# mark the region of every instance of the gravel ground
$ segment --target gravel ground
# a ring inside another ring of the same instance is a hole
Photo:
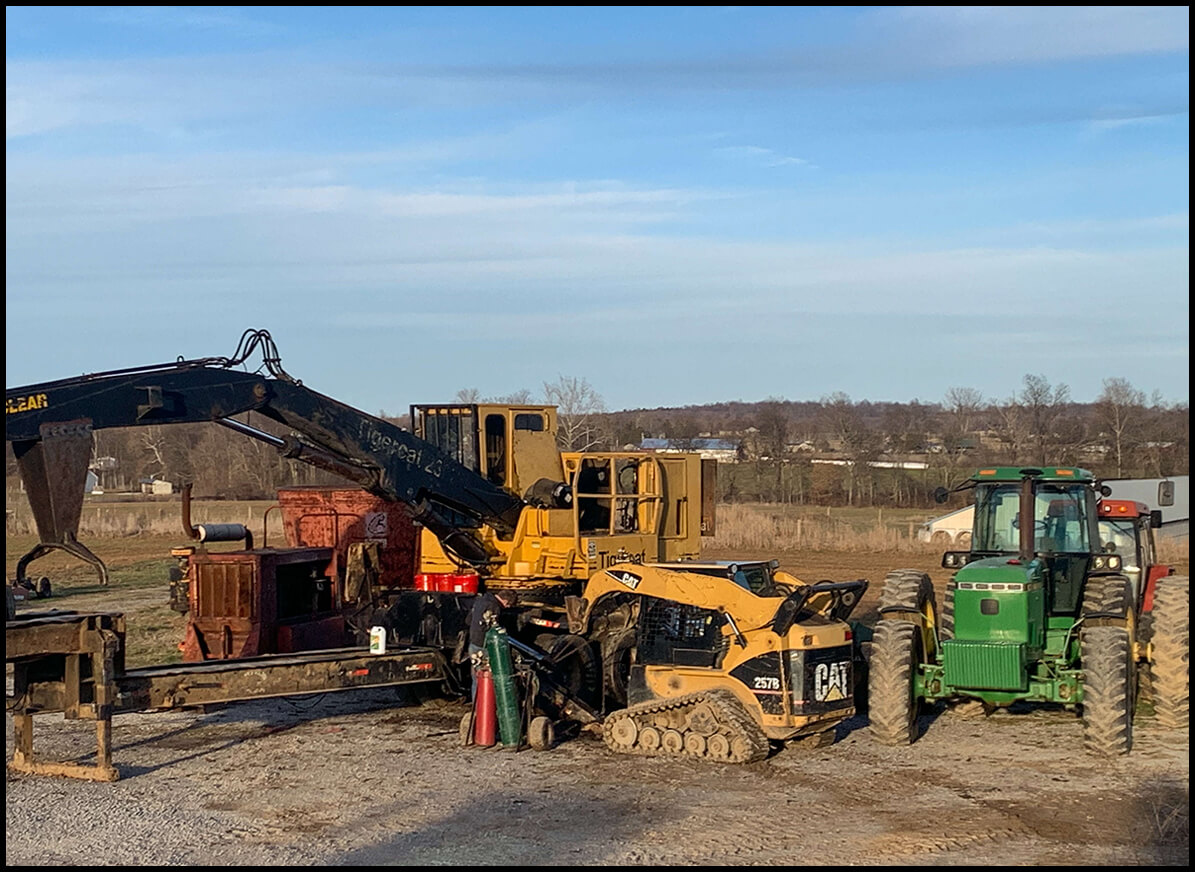
[[[875,744],[860,717],[840,728],[838,743],[822,749],[786,750],[759,764],[737,766],[617,756],[590,735],[580,735],[545,753],[460,747],[457,726],[465,706],[452,700],[413,701],[396,690],[371,690],[300,700],[263,701],[199,711],[124,715],[115,718],[114,753],[123,778],[111,785],[9,774],[6,783],[6,862],[10,865],[674,865],[1189,865],[1189,734],[1163,731],[1149,718],[1139,720],[1134,753],[1120,760],[1099,762],[1081,752],[1081,726],[1073,714],[1047,708],[975,718],[941,708],[924,719],[926,734],[913,747],[896,749]],[[81,759],[93,746],[93,725],[49,715],[36,718],[36,748],[46,757]],[[12,723],[7,719],[7,752],[12,757]]]

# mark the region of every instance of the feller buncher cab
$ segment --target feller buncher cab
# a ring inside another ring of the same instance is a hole
[[[928,576],[918,570],[897,570],[886,577],[868,666],[871,732],[884,743],[899,744],[915,741],[919,706],[936,700],[977,700],[988,710],[1022,701],[1060,704],[1081,709],[1086,747],[1094,753],[1110,756],[1130,751],[1139,667],[1149,669],[1157,718],[1165,726],[1186,726],[1188,719],[1189,602],[1187,577],[1142,575],[1139,561],[1134,576],[1125,555],[1104,549],[1101,537],[1099,495],[1107,493],[1086,470],[1071,468],[1036,469],[1003,467],[979,470],[965,485],[976,492],[971,551],[945,553],[942,566],[953,570],[940,612]]]
[[[557,409],[552,406],[482,404],[412,405],[411,416],[414,434],[492,484],[522,498],[527,505],[513,536],[483,526],[477,534],[492,556],[486,584],[491,588],[574,588],[597,571],[616,563],[688,560],[699,555],[701,537],[714,533],[714,502],[716,494],[716,463],[693,454],[668,456],[633,452],[561,452],[557,446]],[[459,562],[432,532],[425,530],[420,543],[420,574],[431,575],[459,573]]]
[[[852,631],[846,619],[866,588],[866,581],[804,583],[768,562],[719,563],[689,561],[645,564],[620,563],[597,573],[588,582],[581,597],[567,600],[571,639],[587,641],[600,658],[604,740],[613,751],[641,755],[687,756],[741,764],[765,758],[772,742],[801,741],[817,745],[833,741],[835,726],[854,714]]]

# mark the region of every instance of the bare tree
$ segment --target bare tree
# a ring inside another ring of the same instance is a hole
[[[601,416],[605,411],[604,400],[586,379],[560,375],[556,382],[543,384],[546,403],[557,406],[558,422],[558,443],[563,450],[584,451],[599,447],[604,441],[599,425]]]
[[[532,392],[528,389],[524,388],[512,393],[487,399],[488,402],[492,402],[509,405],[523,405],[532,403],[534,399]]]
[[[462,388],[456,392],[455,398],[458,403],[465,404],[475,404],[481,401],[481,393],[476,387]]]
[[[1134,435],[1142,425],[1145,414],[1146,393],[1135,388],[1126,378],[1108,378],[1103,381],[1103,390],[1096,401],[1095,414],[1100,427],[1111,439],[1117,478],[1124,475],[1124,452],[1135,442]]]
[[[784,399],[770,398],[759,404],[756,420],[759,457],[767,456],[774,469],[775,481],[773,499],[783,501],[786,497],[784,489],[784,471],[790,423],[789,415]]]
[[[145,428],[140,434],[141,447],[150,455],[150,464],[157,467],[161,476],[166,477],[170,470],[166,455],[170,448],[170,442],[164,427],[157,425],[152,425]]]
[[[854,504],[857,495],[862,495],[861,483],[871,482],[870,462],[878,453],[878,439],[848,395],[842,392],[837,392],[822,399],[821,417],[825,431],[840,444],[847,460],[847,504]]]
[[[997,434],[1004,447],[1003,453],[1005,462],[1015,464],[1024,462],[1023,452],[1028,441],[1028,416],[1014,395],[1002,402],[992,404],[989,409],[993,417]]]
[[[1070,397],[1068,385],[1062,384],[1053,387],[1044,375],[1026,374],[1023,379],[1024,386],[1017,399],[1027,418],[1029,436],[1035,445],[1038,463],[1058,462],[1059,458],[1049,456],[1057,449],[1055,432]]]
[[[948,430],[952,430],[959,435],[964,437],[973,431],[985,406],[983,395],[978,390],[967,387],[950,387],[946,393],[943,405],[949,416],[950,424]]]

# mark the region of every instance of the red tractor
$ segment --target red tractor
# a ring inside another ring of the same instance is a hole
[[[1100,500],[1098,510],[1098,527],[1103,552],[1120,554],[1122,561],[1122,573],[1129,578],[1142,614],[1152,613],[1154,592],[1159,578],[1174,574],[1173,567],[1159,563],[1153,529],[1161,527],[1161,510],[1150,510],[1146,504],[1138,501],[1106,498]]]

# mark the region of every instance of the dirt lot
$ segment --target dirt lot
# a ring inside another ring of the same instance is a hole
[[[124,715],[115,720],[115,757],[123,779],[112,785],[9,775],[6,784],[6,860],[8,864],[259,864],[400,865],[512,864],[954,865],[1187,865],[1189,854],[1189,734],[1163,731],[1146,712],[1138,718],[1135,749],[1129,757],[1106,763],[1083,755],[1079,720],[1070,712],[1041,708],[977,718],[939,708],[923,718],[924,736],[911,748],[891,749],[872,742],[862,716],[842,726],[836,745],[814,751],[786,750],[761,763],[741,767],[614,756],[596,739],[585,735],[546,752],[462,749],[456,736],[463,703],[380,690],[229,706],[214,711]],[[884,555],[833,553],[785,562],[804,579],[869,577],[875,585],[861,613],[866,617],[884,571],[895,564]],[[92,726],[45,715],[36,726],[38,752],[62,758],[81,758],[92,746]]]

